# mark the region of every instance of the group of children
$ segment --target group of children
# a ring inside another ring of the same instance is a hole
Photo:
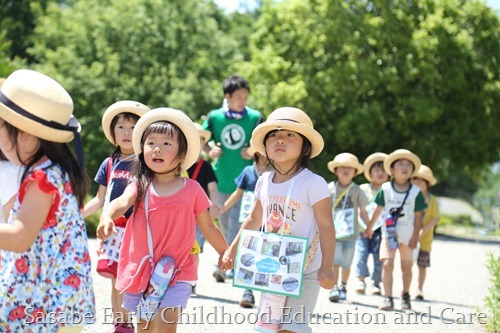
[[[346,298],[346,286],[355,249],[358,243],[358,291],[365,292],[366,258],[372,252],[375,264],[373,293],[380,293],[380,280],[384,286],[384,310],[393,309],[392,274],[395,251],[400,251],[403,274],[403,309],[410,309],[409,286],[411,279],[412,254],[420,238],[421,245],[418,260],[420,298],[432,240],[432,228],[437,222],[437,205],[426,189],[436,183],[430,169],[420,165],[418,157],[407,150],[398,150],[387,156],[377,153],[367,157],[364,167],[353,154],[338,154],[327,166],[338,178],[330,184],[309,169],[309,161],[323,152],[324,142],[308,115],[300,109],[288,107],[276,109],[264,123],[260,112],[245,107],[250,87],[238,77],[229,78],[228,93],[224,92],[229,105],[211,115],[202,128],[198,127],[181,111],[168,108],[149,109],[137,101],[119,101],[105,111],[102,121],[105,137],[117,148],[102,163],[95,178],[99,188],[95,197],[85,204],[89,182],[85,175],[82,149],[79,139],[80,125],[74,116],[72,98],[56,81],[34,70],[18,70],[7,77],[0,90],[0,149],[5,158],[12,162],[21,178],[18,193],[2,204],[8,211],[8,223],[0,223],[0,298],[0,329],[4,331],[61,332],[78,332],[95,320],[95,307],[87,239],[83,218],[103,207],[97,231],[99,241],[98,273],[111,279],[114,322],[113,332],[123,333],[134,332],[134,326],[127,315],[148,301],[161,316],[138,317],[138,331],[147,328],[152,332],[175,332],[180,311],[185,307],[197,281],[197,254],[206,239],[219,254],[217,277],[220,273],[224,279],[235,264],[241,230],[275,230],[269,217],[284,197],[297,204],[293,217],[282,216],[279,233],[307,238],[309,244],[300,298],[286,297],[285,306],[293,312],[313,311],[321,288],[331,289],[330,300],[337,301]],[[217,172],[226,172],[230,166],[220,161],[235,155],[242,157],[234,186],[217,187]],[[149,299],[156,271],[167,273],[167,266],[158,266],[167,258],[173,265],[166,290],[158,299]],[[309,332],[308,322],[293,321],[281,324],[279,330],[285,332]],[[221,163],[214,171],[200,156],[202,148]],[[370,183],[359,187],[352,180],[364,171]],[[394,234],[386,224],[390,216],[397,221]],[[64,317],[54,321],[48,314],[62,313]],[[212,220],[220,216],[222,232]],[[73,140],[77,158],[67,144]],[[243,306],[253,306],[253,295]],[[214,146],[205,145],[211,136]],[[382,279],[380,275],[379,257],[382,261]]]

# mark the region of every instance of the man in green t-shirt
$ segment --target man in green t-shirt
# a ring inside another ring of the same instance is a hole
[[[223,81],[223,90],[225,101],[223,107],[209,112],[206,119],[202,125],[203,128],[210,131],[212,135],[213,147],[205,145],[204,149],[212,159],[217,159],[214,170],[218,180],[219,204],[222,205],[236,188],[235,180],[244,168],[252,163],[253,157],[247,151],[252,133],[255,127],[263,121],[262,112],[250,108],[246,105],[250,91],[250,87],[247,81],[241,76],[233,75]],[[230,209],[219,217],[219,221],[228,245],[234,240],[240,228],[239,215],[241,200]],[[225,277],[220,271],[216,270],[214,276],[218,282],[224,282]]]

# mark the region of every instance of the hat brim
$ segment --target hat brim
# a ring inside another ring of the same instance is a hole
[[[207,130],[198,130],[199,136],[201,136],[204,140],[205,144],[206,143],[210,140],[211,136],[211,132]]]
[[[310,158],[314,158],[320,154],[324,147],[324,141],[321,135],[315,130],[302,124],[289,121],[279,120],[281,121],[275,121],[265,122],[257,126],[252,133],[251,144],[255,149],[255,150],[266,157],[266,151],[264,141],[265,136],[270,132],[274,130],[287,130],[299,133],[301,134],[309,140],[311,144],[311,151]]]
[[[0,104],[0,118],[11,125],[27,133],[47,141],[61,143],[65,143],[69,142],[73,140],[74,136],[73,132],[69,130],[62,130],[51,128],[41,124],[38,122],[25,117],[14,111],[12,109],[1,103]],[[67,124],[61,124],[63,126]]]
[[[125,101],[120,101],[113,104],[107,109],[103,115],[102,120],[102,129],[108,141],[114,145],[115,145],[115,141],[112,134],[111,124],[114,118],[118,115],[122,113],[131,113],[136,115],[140,118],[150,109],[141,103],[135,101],[123,100]]]
[[[330,161],[327,165],[329,170],[333,173],[335,173],[335,169],[339,167],[350,167],[356,170],[356,172],[355,176],[356,176],[362,173],[363,169],[363,165],[349,162],[341,162]]]
[[[367,157],[363,164],[364,166],[364,176],[371,184],[372,180],[370,173],[372,166],[376,163],[381,162],[383,163],[385,159],[388,155],[384,153],[373,153],[373,154]]]
[[[389,155],[388,156],[384,161],[384,169],[387,174],[391,175],[391,165],[396,161],[401,159],[405,159],[410,161],[413,164],[414,168],[412,175],[413,176],[419,169],[421,165],[421,161],[419,157],[416,155],[408,151],[404,152],[394,152]]]
[[[200,146],[199,133],[191,119],[181,111],[169,108],[158,108],[147,112],[139,120],[135,126],[132,139],[134,152],[137,156],[143,152],[141,143],[143,134],[150,125],[156,122],[164,121],[172,123],[179,127],[179,128],[186,138],[187,144],[187,149],[185,158],[181,165],[181,170],[186,170],[196,162],[199,156]]]

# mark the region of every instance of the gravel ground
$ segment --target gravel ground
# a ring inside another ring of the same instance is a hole
[[[487,252],[494,251],[500,256],[500,243],[496,242],[483,243],[442,237],[438,237],[434,242],[431,257],[431,266],[428,270],[425,291],[426,302],[411,301],[415,313],[385,312],[377,310],[384,298],[368,294],[358,295],[349,289],[355,289],[355,265],[348,284],[347,302],[331,303],[328,299],[328,291],[322,289],[312,318],[315,322],[312,326],[313,332],[382,332],[387,333],[405,331],[405,333],[418,332],[485,332],[485,315],[484,299],[490,284],[490,276],[486,267]],[[217,254],[210,245],[206,244],[204,253],[200,255],[199,278],[196,295],[192,296],[183,315],[183,323],[178,326],[178,332],[254,332],[251,323],[255,318],[256,309],[241,309],[238,304],[243,290],[231,286],[231,282],[216,283],[212,275],[214,265],[217,261]],[[84,332],[107,332],[112,326],[106,323],[105,314],[110,308],[110,281],[94,274],[94,284],[96,296],[97,323],[85,328]],[[396,264],[394,278],[394,295],[399,295],[402,285],[400,267]],[[411,291],[415,295],[418,270],[415,265],[413,271],[414,277]],[[91,255],[95,253],[96,240],[90,240]],[[400,298],[395,298],[396,309],[400,308]],[[95,266],[95,257],[91,258]]]

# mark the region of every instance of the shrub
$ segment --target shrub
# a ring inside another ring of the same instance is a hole
[[[486,296],[485,300],[486,306],[490,313],[490,317],[488,319],[487,327],[490,332],[500,332],[500,256],[492,252],[488,252],[488,262],[487,266],[491,274],[491,282],[492,284],[489,288],[489,295]]]

